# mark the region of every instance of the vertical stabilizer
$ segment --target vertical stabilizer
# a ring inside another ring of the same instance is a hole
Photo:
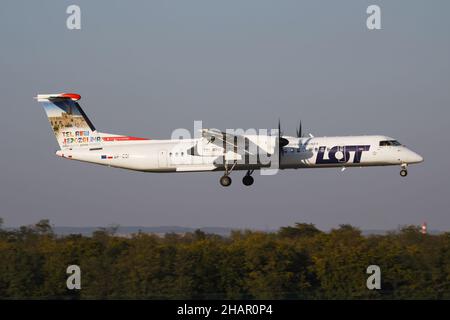
[[[81,98],[78,94],[68,93],[63,93],[61,94],[41,94],[37,96],[37,100],[43,104],[46,113],[52,129],[55,135],[61,149],[84,146],[97,145],[101,143],[101,138],[93,125],[80,106],[77,101]]]

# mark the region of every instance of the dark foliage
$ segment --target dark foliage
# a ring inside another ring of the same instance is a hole
[[[246,231],[235,231],[227,238],[198,231],[184,235],[168,234],[163,237],[140,233],[127,237],[116,236],[117,227],[100,229],[90,237],[75,235],[60,237],[54,234],[48,220],[42,220],[35,225],[11,231],[0,229],[0,298],[113,299],[450,299],[450,232],[439,235],[422,235],[416,227],[409,227],[381,236],[363,236],[359,230],[349,225],[343,225],[326,233],[319,230],[310,224],[297,224],[292,227],[283,227],[276,233],[269,233]],[[66,268],[73,264],[79,265],[82,271],[82,290],[69,291],[66,287]],[[382,290],[367,290],[367,267],[373,264],[380,266],[382,274]]]

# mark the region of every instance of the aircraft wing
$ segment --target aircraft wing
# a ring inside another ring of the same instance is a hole
[[[247,154],[253,154],[245,147],[247,138],[241,135],[235,135],[228,133],[215,129],[201,129],[202,137],[210,143],[214,144],[220,147],[223,147],[230,151],[236,150],[236,153],[244,155]]]
[[[202,138],[207,139],[208,143],[212,143],[217,145],[220,146],[227,145],[227,149],[228,148],[234,147],[235,143],[234,143],[236,135],[229,134],[216,129],[203,129],[201,130],[202,136]]]

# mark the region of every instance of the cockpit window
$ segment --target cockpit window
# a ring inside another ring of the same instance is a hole
[[[394,140],[386,140],[384,141],[380,141],[379,145],[382,146],[401,146],[401,142],[400,144],[398,141]]]

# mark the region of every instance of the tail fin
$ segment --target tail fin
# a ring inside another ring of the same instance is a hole
[[[97,131],[78,103],[77,101],[81,98],[80,95],[71,93],[63,93],[59,94],[39,94],[37,97],[38,102],[42,102],[46,113],[59,145],[61,149],[84,146],[94,146],[100,144],[102,139]]]

